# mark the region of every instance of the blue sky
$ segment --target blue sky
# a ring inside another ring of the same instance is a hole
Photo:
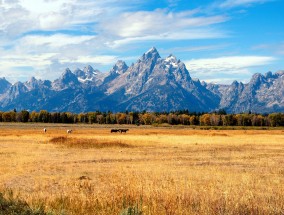
[[[39,79],[46,79],[53,80],[59,77],[67,66],[72,70],[89,65],[103,72],[108,72],[118,59],[125,60],[129,65],[134,62],[145,52],[153,46],[157,48],[163,58],[173,54],[184,62],[192,77],[210,82],[230,84],[234,80],[248,82],[253,74],[257,72],[263,74],[269,71],[276,72],[284,69],[284,12],[284,0],[278,0],[183,0],[171,0],[149,1],[135,0],[131,1],[120,0],[0,0],[0,77],[4,77],[11,82],[26,81],[33,76]]]

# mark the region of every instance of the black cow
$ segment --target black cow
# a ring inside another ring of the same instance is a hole
[[[111,129],[111,133],[115,133],[120,132],[121,133],[125,133],[130,129]]]
[[[111,129],[111,133],[116,133],[121,131],[118,129]]]
[[[121,133],[125,133],[130,129],[119,129]]]

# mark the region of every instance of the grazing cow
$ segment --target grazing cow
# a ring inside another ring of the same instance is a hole
[[[45,134],[47,130],[47,129],[45,127],[43,130]]]
[[[67,134],[71,134],[72,132],[71,128],[70,130],[67,130]]]
[[[121,133],[125,133],[130,129],[119,129]]]
[[[120,132],[120,130],[118,129],[111,129],[111,133],[115,132],[114,133]]]

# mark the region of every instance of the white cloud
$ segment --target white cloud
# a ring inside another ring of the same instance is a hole
[[[220,7],[223,8],[231,8],[241,6],[245,6],[245,7],[249,6],[253,4],[260,3],[264,3],[272,0],[227,0],[221,4]]]
[[[236,77],[230,77],[232,78],[226,77],[228,78],[213,78],[205,79],[201,80],[206,82],[207,83],[223,84],[228,85],[234,82],[235,80],[236,82]],[[250,78],[242,79],[238,78],[237,80],[238,82],[247,83],[249,82]]]
[[[47,13],[54,11],[58,11],[61,10],[62,7],[67,4],[71,4],[75,1],[71,0],[37,0],[36,2],[31,0],[19,0],[19,2],[18,4],[25,9],[31,12],[32,13],[38,14]]]
[[[29,54],[23,55],[22,54],[18,55],[12,54],[14,55],[5,55],[1,57],[0,58],[1,66],[5,68],[12,67],[23,67],[27,66],[34,67],[41,67],[46,66],[51,64],[51,59],[59,54],[57,53],[45,53],[43,54],[37,54],[33,55]]]
[[[48,30],[57,29],[64,25],[68,20],[67,17],[62,14],[59,14],[57,13],[52,12],[47,14],[41,15],[39,17],[39,23],[40,29],[44,29]]]
[[[195,46],[192,46],[176,47],[169,49],[164,49],[163,48],[162,53],[168,54],[170,53],[187,52],[196,52],[207,51],[218,50],[223,49],[229,46],[231,44],[216,44],[214,45]]]
[[[176,32],[161,33],[161,34],[143,36],[139,37],[129,37],[121,39],[117,39],[109,42],[104,43],[108,46],[113,48],[117,48],[124,45],[134,43],[141,42],[150,41],[177,40],[188,40],[205,39],[222,38],[226,37],[226,33],[222,32],[216,31],[213,29],[195,29],[191,30],[187,30]]]
[[[207,13],[198,9],[175,12],[171,7],[178,6],[179,0],[167,0],[169,6],[168,9],[158,9],[151,11],[141,11],[140,3],[147,8],[147,2],[140,0],[131,1],[125,0],[35,0],[0,0],[0,71],[5,71],[7,75],[12,74],[15,67],[31,67],[31,71],[37,71],[38,77],[42,71],[50,78],[56,78],[59,70],[65,67],[85,64],[112,65],[117,59],[118,52],[124,55],[129,49],[131,54],[136,55],[133,50],[142,46],[147,49],[149,44],[156,45],[165,41],[169,43],[184,40],[225,38],[231,35],[224,30],[223,25],[217,25],[230,20],[227,16],[214,13]],[[208,66],[202,67],[203,61],[189,61],[196,74],[201,68],[203,72],[208,74],[213,71],[214,65],[216,71],[223,68],[223,72],[230,71],[244,71],[246,66],[251,67],[249,63],[240,67],[234,61],[241,61],[245,59],[224,59],[232,64],[227,66],[218,59],[216,64],[207,61]],[[268,0],[226,0],[222,5],[227,8],[264,2]],[[196,48],[183,51],[208,50],[215,50],[215,45],[197,43]],[[22,73],[18,70],[19,76],[26,77],[31,75],[26,71]],[[257,60],[250,59],[250,63],[261,64]],[[128,59],[128,55],[120,59]],[[178,46],[182,46],[181,41]],[[264,61],[269,59],[259,59]]]
[[[106,65],[113,64],[118,60],[117,56],[106,55],[102,55],[98,56],[99,55],[95,56],[80,56],[76,58],[70,59],[67,58],[59,60],[62,63],[66,63],[73,62],[83,64],[97,64]]]
[[[264,56],[233,56],[229,57],[212,58],[204,59],[195,59],[187,61],[186,60],[186,64],[191,67],[189,68],[196,69],[206,69],[211,68],[209,69],[215,68],[219,69],[218,68],[226,70],[227,69],[234,69],[251,67],[256,66],[266,65],[271,63],[276,60],[274,57]]]
[[[199,78],[203,80],[212,80],[213,82],[217,80],[221,83],[225,83],[229,80],[234,80],[242,78],[243,79],[249,79],[253,72],[253,68],[257,68],[257,67],[270,64],[274,62],[276,58],[268,56],[232,56],[230,57],[209,58],[205,59],[194,59],[185,61],[186,66],[190,73]]]
[[[77,0],[20,0],[18,1],[3,1],[0,5],[0,31],[4,30],[5,34],[16,36],[23,33],[35,30],[51,30],[74,29],[79,25],[82,24],[99,22],[109,16],[114,16],[122,10],[124,10],[125,0],[119,2],[115,0],[98,1],[88,0],[83,1]],[[131,5],[133,4],[129,3],[127,4]]]
[[[283,55],[284,53],[284,42],[277,42],[279,43],[274,43],[260,44],[252,47],[252,50],[263,51],[267,51],[271,53],[273,53],[277,55]]]
[[[13,83],[20,80],[23,81],[27,80],[31,77],[33,76],[37,76],[41,78],[46,79],[46,77],[40,74],[36,75],[35,72],[42,71],[44,71],[50,67],[53,63],[53,59],[57,59],[58,53],[53,53],[31,54],[19,54],[11,53],[7,54],[7,52],[4,54],[0,54],[1,76],[2,76],[6,77],[9,81]]]
[[[96,36],[74,36],[62,34],[55,34],[53,35],[48,36],[32,35],[26,36],[22,38],[19,40],[19,44],[22,48],[25,47],[29,47],[29,48],[33,47],[38,49],[41,45],[45,50],[48,48],[61,48],[65,46],[72,45],[77,45],[82,44],[96,38]]]
[[[157,10],[155,11],[143,11],[123,13],[118,17],[114,17],[110,20],[105,20],[102,24],[102,29],[108,33],[117,36],[124,38],[131,38],[151,36],[155,35],[172,34],[176,32],[189,31],[200,27],[204,27],[219,23],[225,22],[228,18],[224,16],[193,16],[192,13],[178,13],[168,12],[164,10]]]
[[[214,26],[215,25],[228,21],[229,18],[225,15],[207,16],[203,14],[201,16],[201,11],[198,9],[179,12],[174,12],[158,9],[153,11],[141,11],[121,13],[120,15],[103,20],[100,25],[102,35],[107,35],[106,40],[104,44],[111,48],[115,49],[124,46],[124,47],[130,44],[141,44],[145,42],[158,41],[197,40],[198,39],[212,39],[230,37],[229,33]]]

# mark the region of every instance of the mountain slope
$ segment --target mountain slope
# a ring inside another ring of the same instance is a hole
[[[217,108],[220,99],[208,90],[197,81],[193,81],[190,76],[188,71],[183,63],[179,60],[177,60],[175,56],[171,55],[165,59],[162,59],[156,49],[152,48],[141,56],[138,61],[127,69],[128,70],[112,81],[108,83],[107,94],[113,97],[124,98],[117,101],[119,110],[138,110],[165,111],[183,109],[189,109],[195,111],[208,111]]]
[[[258,73],[253,75],[249,83],[245,84],[234,81],[230,86],[214,85],[216,86],[207,85],[207,89],[211,90],[214,94],[219,96],[221,99],[219,107],[225,109],[229,112],[237,113],[242,112],[256,112],[261,113],[280,112],[284,112],[284,71],[280,71],[273,74],[269,72],[264,75]]]
[[[153,47],[142,55],[138,60],[129,67],[122,61],[118,61],[109,72],[103,73],[98,70],[94,69],[90,66],[86,66],[83,70],[77,69],[73,72],[67,68],[59,78],[53,81],[44,80],[44,81],[32,78],[28,81],[23,83],[19,82],[11,84],[4,78],[0,79],[0,108],[4,111],[16,109],[19,110],[25,109],[30,111],[34,110],[38,111],[44,109],[52,112],[57,111],[83,112],[99,110],[104,111],[140,111],[144,110],[149,111],[169,111],[185,109],[192,111],[207,112],[217,110],[222,108],[229,112],[235,113],[252,111],[261,113],[280,112],[284,112],[284,72],[282,71],[273,74],[269,72],[264,75],[259,74],[255,74],[249,83],[245,84],[235,81],[230,85],[221,85],[202,82],[192,79],[184,63],[177,59],[174,55],[170,55],[163,60],[155,47]]]

